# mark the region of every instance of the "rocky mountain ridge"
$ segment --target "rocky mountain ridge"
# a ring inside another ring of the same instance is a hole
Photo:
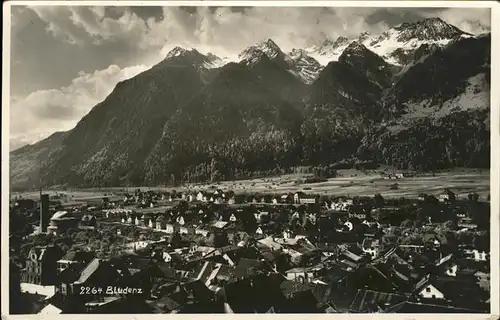
[[[355,41],[338,40],[327,45],[345,46],[339,56],[323,67],[305,50],[296,49],[287,54],[271,39],[247,48],[240,55],[241,61],[224,64],[223,60],[211,54],[203,55],[195,49],[175,48],[159,64],[133,78],[121,82],[105,100],[97,105],[69,132],[56,134],[36,144],[11,152],[10,175],[13,188],[32,188],[41,185],[100,186],[176,184],[188,181],[212,181],[286,172],[295,166],[328,166],[335,163],[374,162],[421,170],[432,170],[453,166],[489,166],[489,101],[485,98],[489,93],[491,35],[473,37],[431,20],[422,25],[410,24],[390,31],[382,38],[366,34]],[[379,44],[402,36],[414,38],[421,35],[430,37],[405,56],[405,64],[390,63],[393,57],[378,54],[372,43],[376,38]],[[419,135],[426,128],[435,134],[427,136]],[[430,150],[440,150],[435,154],[429,154]],[[445,46],[438,41],[448,41]]]

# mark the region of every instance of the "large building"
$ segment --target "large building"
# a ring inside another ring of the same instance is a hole
[[[47,194],[41,194],[40,197],[40,233],[43,233],[47,232],[47,228],[49,224],[49,218],[50,220],[49,211],[49,206],[50,204],[49,199],[49,195]]]
[[[23,282],[36,284],[45,286],[46,285],[54,285],[57,281],[57,262],[60,260],[64,253],[58,246],[52,245],[47,246],[36,246],[31,249],[29,253],[25,268],[22,273],[22,278]]]

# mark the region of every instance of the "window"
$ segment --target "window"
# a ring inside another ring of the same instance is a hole
[[[427,287],[426,290],[426,292],[431,292],[431,288],[429,287]]]

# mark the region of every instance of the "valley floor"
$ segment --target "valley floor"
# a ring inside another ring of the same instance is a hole
[[[237,193],[267,193],[276,194],[301,191],[307,193],[325,195],[370,196],[379,193],[385,198],[393,198],[400,197],[415,198],[421,193],[438,195],[447,187],[459,197],[467,197],[468,193],[475,192],[484,200],[490,193],[490,171],[482,169],[455,169],[447,172],[439,172],[434,175],[430,174],[424,174],[393,180],[384,179],[379,170],[365,173],[355,170],[339,170],[340,176],[324,182],[312,183],[301,183],[297,181],[305,177],[305,174],[294,174],[254,179],[231,181],[225,181],[209,184],[190,184],[174,188],[152,187],[129,187],[131,192],[137,188],[144,190],[163,190],[192,191],[216,189],[232,190]],[[104,196],[113,196],[127,189],[118,188],[87,189],[66,191],[52,190],[48,193],[59,193],[65,196],[61,199],[70,202],[87,201],[93,199],[99,200]],[[13,193],[13,196],[21,196],[25,198],[38,198],[39,192],[25,192],[23,193]],[[397,189],[390,189],[394,183],[398,185]]]

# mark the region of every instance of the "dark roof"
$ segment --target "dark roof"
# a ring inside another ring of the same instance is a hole
[[[442,292],[447,299],[464,299],[468,297],[477,297],[481,295],[481,289],[479,285],[475,282],[468,280],[463,279],[458,279],[455,277],[437,277],[439,278],[430,279],[430,283],[434,286],[441,292]]]
[[[61,281],[61,283],[72,283],[76,281],[80,276],[80,274],[84,266],[70,266],[61,272],[58,276],[59,281]]]
[[[293,295],[300,292],[311,291],[313,287],[313,286],[307,283],[302,283],[295,281],[285,280],[280,284],[280,288],[284,295],[288,297],[289,296]]]
[[[167,296],[166,296],[154,301],[154,303],[157,307],[163,311],[172,311],[177,310],[179,309],[181,305]]]
[[[479,311],[471,310],[469,309],[459,308],[441,305],[426,304],[422,303],[410,302],[407,301],[394,306],[389,309],[386,313],[482,313]]]
[[[76,250],[70,250],[59,260],[66,260],[71,261],[86,262],[93,258],[93,253],[91,252],[84,251],[80,250],[74,251]]]
[[[400,303],[406,301],[406,297],[402,295],[380,292],[370,290],[360,289],[353,300],[350,308],[352,312],[362,313],[376,311],[379,306],[382,310]]]
[[[241,258],[239,262],[234,271],[234,276],[238,278],[244,277],[249,275],[249,271],[253,268],[258,269],[262,269],[264,266],[263,262],[253,259]]]

